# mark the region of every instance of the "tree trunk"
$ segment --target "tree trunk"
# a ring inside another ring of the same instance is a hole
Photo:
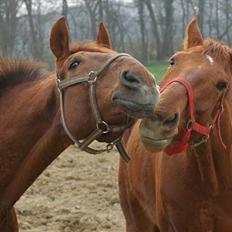
[[[173,42],[174,32],[173,28],[174,28],[173,24],[174,20],[173,12],[174,12],[173,4],[174,0],[163,0],[163,5],[165,14],[164,17],[163,37],[162,42],[162,49],[160,58],[163,59],[167,58],[171,54],[173,53]]]
[[[153,34],[156,42],[156,46],[157,54],[156,56],[159,61],[162,57],[161,48],[161,43],[160,34],[158,28],[158,26],[154,11],[152,5],[151,0],[145,0],[144,3],[146,4],[151,20],[152,26],[151,24]]]
[[[87,10],[89,14],[90,21],[91,27],[91,32],[93,39],[95,39],[97,35],[96,24],[96,14],[97,4],[96,0],[94,1],[88,0],[84,0]]]
[[[204,23],[205,7],[205,5],[206,1],[204,0],[198,0],[198,5],[199,13],[198,11],[199,21],[199,25],[201,29],[202,33],[204,33],[204,25],[203,27]]]
[[[68,5],[67,0],[62,0],[62,14],[66,19],[67,21],[68,11]]]
[[[3,0],[0,2],[0,6],[2,10],[0,13],[0,20],[1,36],[0,40],[2,55],[6,57],[10,57],[13,55],[14,51],[16,35],[17,21],[18,1],[18,0]]]
[[[136,1],[137,11],[138,9],[139,23],[140,28],[141,44],[141,56],[140,58],[143,63],[146,64],[148,63],[148,46],[145,35],[146,35],[145,29],[144,12],[144,3],[140,1]]]
[[[216,16],[215,21],[216,34],[217,38],[220,36],[220,32],[219,17],[219,4],[218,0],[216,0],[215,13],[215,18]]]
[[[43,50],[41,48],[41,42],[38,38],[38,34],[36,28],[35,30],[35,25],[33,20],[32,7],[32,0],[24,0],[24,4],[25,3],[28,15],[28,20],[30,29],[31,43],[32,56],[37,60],[40,60],[42,57]]]

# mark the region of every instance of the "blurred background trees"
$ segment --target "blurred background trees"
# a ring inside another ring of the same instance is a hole
[[[50,64],[54,64],[54,59],[50,51],[48,44],[49,33],[52,23],[62,15],[66,16],[73,41],[86,40],[95,40],[97,33],[99,21],[104,21],[110,32],[114,49],[131,53],[146,64],[167,59],[173,52],[181,48],[185,27],[194,14],[199,14],[199,23],[205,37],[211,37],[224,41],[230,46],[232,42],[232,0],[0,0],[0,55],[7,57],[28,57],[37,60],[41,60]]]

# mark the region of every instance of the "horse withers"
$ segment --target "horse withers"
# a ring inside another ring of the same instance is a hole
[[[7,232],[18,231],[17,219],[13,208],[14,204],[43,171],[61,152],[73,142],[72,140],[78,141],[87,137],[84,144],[80,143],[81,148],[94,153],[95,151],[88,147],[89,143],[94,139],[110,143],[119,137],[127,127],[131,125],[128,121],[128,116],[132,118],[143,117],[151,115],[158,100],[158,92],[154,78],[142,64],[132,57],[126,54],[119,54],[111,49],[111,44],[109,34],[102,23],[100,27],[96,43],[85,43],[71,44],[65,19],[61,18],[53,26],[50,37],[50,47],[57,59],[56,64],[56,73],[49,73],[36,65],[22,60],[8,61],[1,59],[0,66],[0,158],[0,232]]]
[[[231,118],[232,110],[231,105],[232,93],[231,89],[232,67],[232,49],[221,42],[203,38],[197,22],[197,18],[193,18],[187,28],[184,43],[184,50],[176,53],[170,58],[170,65],[161,83],[161,92],[160,101],[156,108],[154,115],[149,119],[140,120],[133,128],[127,142],[127,150],[132,159],[128,165],[120,164],[119,182],[121,203],[127,223],[127,232],[152,232],[156,231],[167,232],[227,232],[232,231],[232,164],[231,160],[232,128]]]

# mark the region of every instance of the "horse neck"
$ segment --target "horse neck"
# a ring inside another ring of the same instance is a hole
[[[30,82],[26,82],[10,88],[3,94],[0,100],[0,109],[5,109],[3,114],[1,115],[5,122],[7,126],[11,123],[13,133],[6,133],[6,136],[10,137],[13,136],[16,143],[21,138],[18,138],[19,133],[24,134],[29,143],[24,145],[31,149],[29,144],[34,145],[33,143],[38,141],[38,140],[46,131],[51,129],[52,125],[56,124],[56,135],[60,138],[62,133],[62,137],[65,137],[60,118],[59,95],[56,85],[54,75],[50,75],[49,77],[45,78],[38,79]],[[30,141],[33,137],[36,141]]]
[[[0,127],[0,132],[2,131],[0,153],[0,162],[4,164],[5,169],[2,172],[0,180],[1,189],[0,194],[0,212],[6,208],[11,207],[33,182],[42,172],[66,147],[70,145],[70,141],[65,133],[61,123],[59,104],[59,94],[56,85],[54,75],[42,80],[37,80],[16,86],[8,90],[0,99],[1,122],[5,122]]]
[[[200,146],[189,152],[190,156],[194,157],[196,160],[197,166],[203,186],[210,192],[210,194],[216,195],[221,192],[224,191],[232,186],[232,151],[231,153],[232,145],[232,140],[231,142],[232,134],[232,124],[231,120],[232,116],[232,112],[230,108],[231,102],[225,100],[224,107],[224,112],[222,116],[220,124],[222,137],[224,143],[226,143],[226,150],[222,145],[218,137],[218,132],[215,126],[210,134],[209,142]]]

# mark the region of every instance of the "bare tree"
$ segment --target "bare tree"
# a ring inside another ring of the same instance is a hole
[[[163,28],[162,49],[160,59],[163,59],[167,57],[172,53],[173,53],[173,46],[174,28],[174,24],[173,26],[174,18],[174,11],[173,4],[174,0],[164,0],[162,1],[164,10],[163,22],[164,26]]]
[[[95,38],[96,38],[97,34],[96,26],[97,22],[97,12],[98,0],[84,0],[85,5],[89,14],[89,16],[91,27],[92,37]]]
[[[136,7],[137,7],[139,19],[138,19],[140,31],[141,41],[141,55],[140,59],[146,64],[148,63],[148,42],[146,36],[146,26],[144,16],[145,18],[144,11],[144,2],[137,0],[135,2]]]
[[[67,0],[62,0],[62,15],[66,17],[67,20],[68,12],[68,5]]]
[[[0,43],[2,55],[7,56],[12,56],[14,52],[17,24],[17,17],[18,9],[20,5],[21,1],[19,0],[1,0],[0,3],[0,26],[1,30],[0,39]]]
[[[134,0],[130,2],[122,0],[63,0],[59,1],[53,0],[34,0],[0,0],[0,55],[7,56],[19,55],[29,56],[39,60],[49,60],[51,57],[48,47],[48,40],[49,30],[53,21],[59,17],[61,13],[69,19],[69,24],[70,32],[74,40],[95,39],[99,22],[103,20],[111,34],[113,47],[117,50],[125,51],[130,53],[141,59],[144,63],[148,63],[152,60],[156,59],[161,60],[165,59],[172,54],[174,50],[180,47],[186,26],[194,14],[199,15],[199,23],[203,30],[206,37],[210,36],[216,39],[223,40],[230,44],[232,43],[232,23],[231,19],[232,15],[232,9],[231,0]]]
[[[197,4],[198,8],[199,24],[199,25],[201,29],[202,33],[204,33],[204,26],[205,10],[206,0],[198,0],[198,6]]]
[[[151,20],[151,26],[154,37],[156,42],[157,58],[158,59],[160,59],[162,57],[161,50],[161,41],[160,34],[157,21],[155,14],[153,9],[151,0],[143,0],[147,7]]]
[[[35,19],[33,15],[32,8],[33,1],[31,0],[23,0],[25,4],[27,11],[28,21],[30,30],[31,44],[31,50],[33,58],[38,59],[38,60],[42,58],[43,54],[43,45],[41,39],[40,41],[41,37],[39,35],[39,30],[36,30],[36,26],[34,20]]]
[[[173,39],[174,29],[173,31],[174,15],[173,0],[164,0],[160,2],[157,2],[156,7],[158,7],[158,9],[156,9],[157,15],[155,14],[155,10],[152,3],[155,3],[155,1],[147,0],[143,0],[147,7],[151,20],[151,24],[152,30],[156,43],[156,48],[157,54],[156,59],[161,60],[165,58],[170,55],[170,54],[173,50]]]

